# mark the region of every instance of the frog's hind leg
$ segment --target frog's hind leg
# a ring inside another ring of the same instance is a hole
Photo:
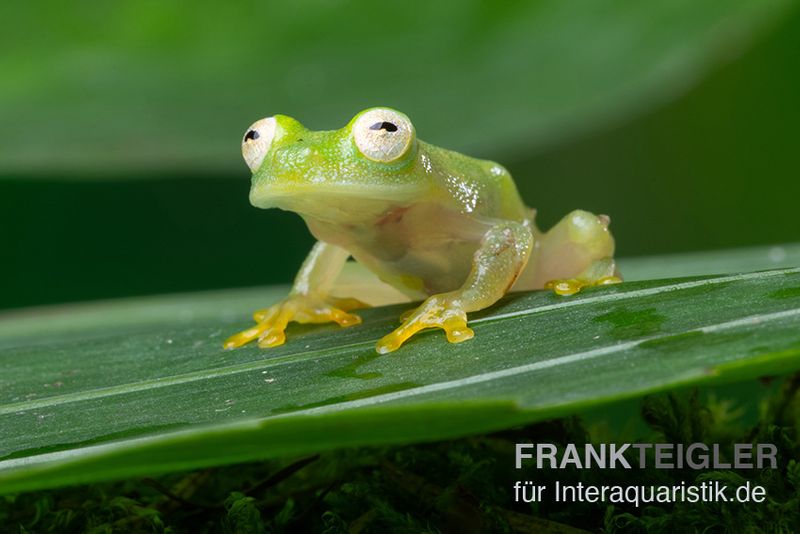
[[[467,325],[467,313],[485,308],[493,304],[508,291],[528,261],[533,242],[533,236],[528,226],[513,222],[502,222],[490,227],[484,236],[480,247],[474,255],[471,272],[462,287],[454,291],[433,295],[409,314],[404,315],[403,324],[378,342],[376,349],[380,354],[395,351],[407,340],[419,331],[430,328],[444,329],[449,342],[456,343],[470,339],[475,335]]]
[[[604,215],[597,215],[581,210],[575,210],[565,217],[542,237],[538,248],[534,254],[535,270],[532,287],[548,288],[561,295],[571,295],[586,287],[618,283],[621,279],[613,259],[614,241],[608,229],[610,218]]]

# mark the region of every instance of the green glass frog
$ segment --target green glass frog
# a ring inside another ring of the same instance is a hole
[[[562,295],[574,294],[584,287],[621,282],[613,259],[614,241],[609,231],[609,218],[576,209],[544,234],[534,224],[535,211],[524,206],[509,171],[497,163],[473,158],[420,141],[407,115],[385,107],[362,110],[341,130],[313,132],[291,117],[278,115],[257,121],[244,133],[242,153],[253,174],[249,201],[258,208],[276,207],[298,213],[318,240],[298,272],[291,291],[284,300],[254,314],[256,325],[227,339],[225,348],[236,348],[256,339],[262,348],[284,344],[286,324],[335,322],[344,327],[361,323],[352,310],[372,304],[404,300],[423,300],[422,304],[402,316],[402,325],[378,341],[376,349],[380,354],[394,351],[421,329],[442,328],[451,343],[464,342],[475,335],[467,323],[467,314],[491,306],[508,291],[549,288]],[[364,268],[357,278],[374,282],[360,295],[334,296],[336,279],[350,256]]]

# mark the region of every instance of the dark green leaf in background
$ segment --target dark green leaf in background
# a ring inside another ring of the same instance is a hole
[[[279,113],[291,114],[315,129],[339,128],[357,111],[371,105],[392,105],[410,114],[426,141],[503,160],[515,151],[536,152],[572,135],[633,114],[684,91],[716,63],[734,58],[753,38],[787,12],[790,0],[705,0],[489,2],[485,1],[404,3],[360,1],[260,2],[84,2],[68,4],[53,1],[8,5],[2,8],[0,111],[0,177],[17,173],[83,177],[100,173],[133,175],[137,170],[180,173],[241,172],[237,143],[246,126],[259,117]]]

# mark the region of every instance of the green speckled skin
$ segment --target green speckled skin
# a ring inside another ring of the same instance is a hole
[[[510,289],[542,288],[549,280],[565,280],[578,288],[605,280],[614,281],[613,240],[607,228],[609,218],[580,211],[572,212],[546,235],[537,230],[533,221],[534,211],[525,206],[508,171],[495,162],[480,160],[419,141],[406,116],[387,108],[372,108],[357,115],[341,130],[311,132],[291,117],[279,115],[274,118],[274,135],[252,179],[250,202],[260,208],[276,207],[299,213],[319,242],[298,275],[288,308],[297,308],[285,319],[315,322],[343,313],[355,323],[358,317],[327,304],[329,288],[349,255],[385,282],[412,299],[427,299],[398,329],[378,343],[379,352],[391,352],[421,328],[442,327],[451,341],[463,341],[473,336],[466,324],[466,313],[490,306]],[[401,155],[387,162],[367,158],[354,138],[374,136],[381,147],[397,148],[400,137],[409,142]],[[410,133],[377,130],[380,121],[362,133],[353,131],[357,120],[366,113],[391,119],[402,126],[407,123]],[[274,326],[263,326],[258,335],[262,347],[283,343],[282,327],[277,340]],[[230,347],[242,344],[243,338],[231,339]],[[317,314],[297,310],[317,306]],[[368,296],[351,295],[368,301]]]

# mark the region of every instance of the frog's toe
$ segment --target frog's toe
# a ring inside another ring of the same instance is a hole
[[[231,336],[227,339],[225,341],[223,345],[224,349],[233,349],[241,347],[250,342],[260,338],[266,328],[265,323],[259,323],[254,326]]]
[[[552,280],[545,283],[544,288],[553,290],[554,293],[564,296],[578,293],[585,286],[579,279],[559,279],[555,280]]]
[[[332,308],[328,311],[320,315],[320,322],[335,322],[343,327],[348,327],[360,324],[362,322],[361,317],[355,314],[348,313],[342,309]]]
[[[258,346],[261,348],[273,348],[284,344],[286,340],[285,331],[279,328],[271,328],[262,333],[259,337],[258,342]]]
[[[385,336],[378,341],[376,345],[376,351],[380,354],[386,354],[397,350],[407,338],[403,338],[400,334],[395,331]]]
[[[361,317],[357,315],[343,312],[344,311],[339,311],[335,316],[333,320],[343,327],[348,327],[360,324],[362,321]]]
[[[294,314],[291,308],[277,304],[267,308],[258,310],[253,313],[253,319],[257,321],[255,325],[228,338],[222,346],[226,349],[232,349],[237,348],[257,340],[259,348],[279,346],[285,342],[285,336],[283,332]]]
[[[474,331],[468,327],[465,319],[453,317],[446,320],[444,322],[441,326],[445,331],[447,339],[450,343],[459,343],[474,338]]]
[[[361,319],[358,315],[349,313],[342,309],[326,305],[321,307],[310,307],[299,310],[295,319],[298,323],[320,323],[335,322],[343,327],[353,326],[361,323]]]

